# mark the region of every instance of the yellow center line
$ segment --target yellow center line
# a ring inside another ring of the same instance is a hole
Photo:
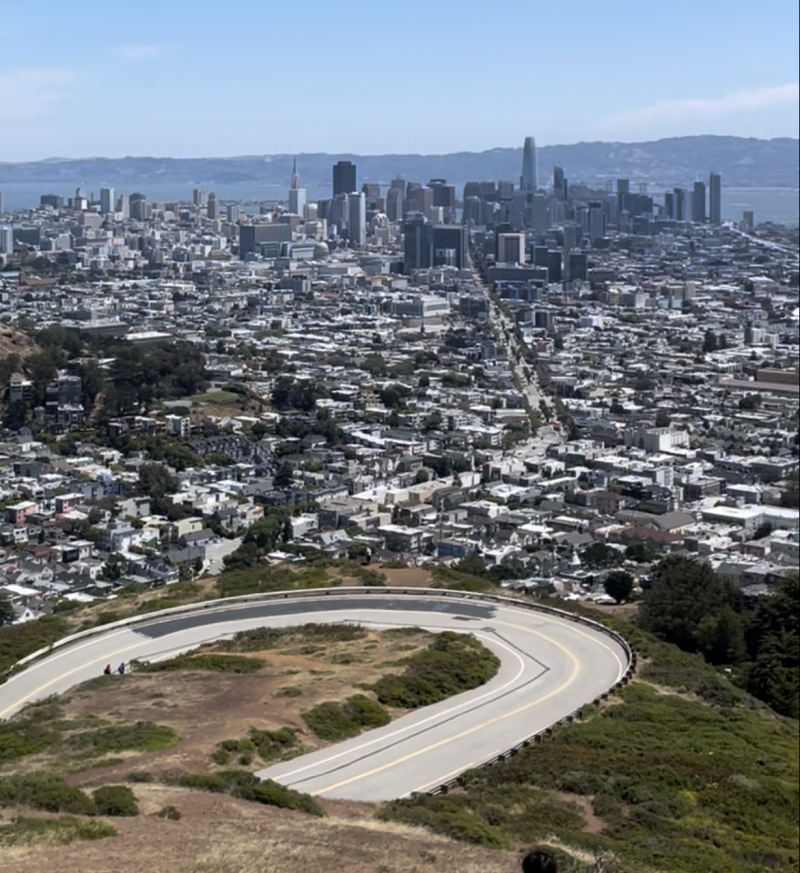
[[[539,637],[559,649],[572,663],[572,672],[566,681],[543,697],[539,698],[512,711],[494,717],[480,724],[467,729],[456,735],[452,736],[411,753],[386,764],[313,792],[314,795],[322,795],[375,775],[399,765],[484,729],[504,720],[515,716],[531,708],[541,704],[563,692],[567,687],[573,683],[581,671],[581,665],[577,658],[564,646],[544,634],[538,633]],[[515,625],[508,626],[528,630]]]
[[[22,706],[34,697],[38,697],[42,692],[66,678],[86,669],[86,664],[83,664],[65,673],[60,674],[48,682],[25,694],[14,703],[13,703],[0,712],[0,719],[4,718],[7,713]],[[118,656],[124,653],[141,647],[142,641],[134,645],[117,650],[106,657],[113,661]]]

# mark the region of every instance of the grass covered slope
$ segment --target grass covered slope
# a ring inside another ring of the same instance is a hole
[[[446,796],[387,804],[380,817],[430,828],[437,832],[481,845],[503,847],[548,840],[572,848],[568,869],[593,869],[574,859],[600,854],[612,859],[606,869],[624,873],[751,873],[798,870],[798,789],[800,783],[797,723],[766,711],[700,660],[628,627],[627,634],[646,659],[637,679],[600,711],[587,709],[581,722],[558,729],[540,743],[499,764],[471,771],[462,777],[463,789]]]

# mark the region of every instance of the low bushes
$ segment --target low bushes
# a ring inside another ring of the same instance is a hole
[[[442,798],[426,797],[417,800],[400,800],[389,803],[376,816],[383,821],[397,821],[415,827],[423,827],[448,837],[488,848],[510,849],[510,843],[503,833],[467,809],[458,806]]]
[[[170,778],[170,783],[192,789],[221,793],[246,800],[298,811],[317,816],[324,816],[323,811],[311,796],[279,785],[271,780],[263,781],[249,772],[241,770],[228,770],[217,773],[201,775],[195,774],[179,774]]]
[[[129,817],[136,816],[140,813],[135,795],[128,786],[104,786],[95,790],[92,795],[98,815]]]
[[[215,647],[221,651],[240,652],[251,652],[269,650],[288,639],[297,638],[307,642],[326,643],[330,644],[357,641],[367,636],[367,631],[359,626],[350,624],[333,624],[329,625],[309,623],[301,626],[282,628],[261,627],[239,632],[232,639],[218,642]]]
[[[302,717],[308,726],[320,739],[333,742],[358,735],[363,729],[377,727],[388,723],[391,719],[390,714],[377,703],[364,695],[355,695],[342,704],[331,702],[325,702],[302,714]]]
[[[27,846],[39,843],[67,845],[78,839],[93,840],[115,836],[117,832],[113,826],[103,821],[79,819],[71,816],[64,816],[57,818],[40,818],[18,817],[0,827],[0,847]]]
[[[146,751],[150,752],[164,750],[176,744],[181,737],[170,727],[142,721],[131,724],[107,725],[93,730],[72,734],[65,739],[63,745],[65,750],[87,752],[94,755],[127,750]]]
[[[156,817],[162,818],[175,821],[180,820],[182,816],[179,810],[175,806],[170,804],[165,806],[155,813]]]
[[[126,786],[104,786],[95,790],[91,797],[79,788],[67,784],[63,778],[45,773],[12,776],[0,779],[0,807],[24,806],[45,812],[92,816],[98,815],[129,816],[138,814],[138,806],[132,790]]]
[[[257,672],[264,667],[264,662],[254,658],[249,658],[233,655],[214,654],[208,653],[196,654],[186,653],[167,660],[152,664],[143,664],[137,665],[137,671],[151,673],[181,670],[188,670],[214,672],[224,672],[238,674],[245,674]]]
[[[284,728],[274,731],[251,728],[247,738],[226,740],[218,744],[211,756],[212,761],[219,765],[228,765],[232,756],[239,755],[239,763],[248,764],[252,762],[253,757],[256,753],[266,763],[280,758],[297,745],[297,734],[293,729]]]
[[[22,758],[29,755],[40,753],[56,746],[61,742],[62,736],[61,732],[49,725],[44,718],[32,716],[9,722],[0,723],[0,762],[8,762]]]
[[[0,807],[26,806],[31,808],[54,813],[62,812],[85,815],[93,815],[97,812],[93,800],[78,788],[70,786],[60,777],[42,773],[26,775],[12,776],[0,779]]]
[[[798,723],[742,705],[721,706],[716,702],[726,687],[700,658],[682,655],[677,660],[651,640],[649,668],[663,679],[670,677],[697,692],[705,686],[712,704],[635,681],[616,692],[614,704],[585,714],[583,720],[558,728],[540,742],[497,764],[472,770],[462,776],[460,790],[446,796],[387,804],[380,815],[475,843],[484,833],[483,827],[513,844],[529,844],[553,837],[585,853],[606,852],[616,857],[614,870],[623,873],[662,869],[675,873],[760,873],[764,870],[796,872],[798,856]],[[587,833],[584,810],[561,799],[565,793],[591,799],[593,812],[603,823],[600,833]]]
[[[468,635],[445,632],[438,635],[428,649],[413,655],[401,662],[406,668],[401,675],[387,675],[378,680],[372,687],[381,704],[400,708],[412,709],[438,702],[452,695],[473,689],[485,683],[495,675],[499,667],[500,660],[476,639]]]
[[[65,635],[69,632],[69,625],[63,618],[56,616],[45,616],[35,621],[25,622],[21,624],[0,626],[0,677],[22,658],[40,649],[48,646]]]

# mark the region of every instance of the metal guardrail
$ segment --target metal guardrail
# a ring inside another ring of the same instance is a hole
[[[3,677],[2,682],[31,664],[75,643],[119,629],[132,627],[178,616],[202,613],[212,608],[223,612],[232,607],[264,602],[311,599],[322,596],[349,597],[368,595],[430,597],[455,600],[489,602],[502,606],[542,612],[590,627],[612,638],[626,652],[627,664],[623,676],[608,690],[586,705],[597,706],[616,690],[628,683],[637,667],[637,655],[624,637],[600,623],[561,609],[536,602],[527,602],[499,595],[466,592],[446,589],[424,589],[393,587],[354,587],[350,588],[326,588],[264,593],[212,600],[148,613],[89,629],[66,637],[21,659]],[[515,755],[521,750],[542,741],[543,736],[550,735],[555,728],[575,721],[580,715],[580,708],[509,748],[471,768],[495,764]],[[415,792],[410,796],[433,796],[447,793],[460,784],[461,775],[424,792]]]

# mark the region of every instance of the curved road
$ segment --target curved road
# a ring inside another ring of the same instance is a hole
[[[497,675],[483,686],[405,716],[351,740],[262,770],[259,775],[311,794],[365,801],[385,800],[436,787],[466,769],[484,763],[595,699],[622,678],[628,665],[626,651],[611,635],[551,613],[467,597],[383,591],[343,596],[315,595],[247,603],[214,605],[205,610],[144,620],[132,627],[120,627],[72,644],[25,669],[0,687],[0,719],[8,717],[29,702],[66,691],[75,684],[99,676],[105,664],[135,659],[158,660],[247,628],[318,623],[352,622],[377,627],[411,626],[472,633],[502,659]]]

